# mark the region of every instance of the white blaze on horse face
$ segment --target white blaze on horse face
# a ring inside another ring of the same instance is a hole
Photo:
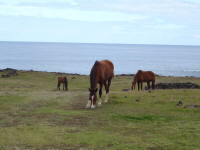
[[[90,108],[91,104],[91,100],[88,100],[88,102],[86,106],[86,108]]]
[[[94,94],[91,98],[91,103],[92,101],[91,108],[92,109],[93,109],[97,106],[94,105]]]
[[[91,98],[93,104],[94,96],[94,94]]]
[[[109,97],[108,93],[106,94],[105,103],[109,102],[108,101]]]

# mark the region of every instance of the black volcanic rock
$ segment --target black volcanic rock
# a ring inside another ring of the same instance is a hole
[[[189,82],[185,83],[159,83],[155,85],[155,88],[158,89],[200,89],[200,86],[196,84]]]

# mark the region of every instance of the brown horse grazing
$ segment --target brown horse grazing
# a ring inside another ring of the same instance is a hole
[[[68,88],[68,82],[67,77],[58,77],[57,89],[60,90],[60,85],[63,84],[63,90],[66,90],[67,92]]]
[[[89,90],[90,92],[88,103],[87,102],[86,108],[89,108],[94,109],[96,106],[96,102],[97,98],[96,93],[98,91],[97,84],[99,84],[99,96],[98,105],[101,106],[102,100],[101,101],[102,91],[103,85],[104,85],[106,92],[105,104],[107,101],[108,103],[108,98],[109,90],[112,78],[114,77],[114,67],[112,62],[108,60],[104,60],[100,61],[96,61],[91,70],[90,75],[90,86]]]
[[[142,91],[143,82],[147,82],[147,86],[149,90],[151,88],[150,83],[151,81],[152,83],[152,89],[156,88],[155,87],[155,74],[151,71],[146,71],[138,70],[138,71],[134,77],[134,79],[132,83],[131,89],[133,90],[133,86],[135,90],[135,88],[136,82],[138,85],[138,92],[141,88]]]

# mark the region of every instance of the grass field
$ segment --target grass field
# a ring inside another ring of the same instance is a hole
[[[116,76],[112,82],[109,102],[94,110],[87,110],[84,108],[88,99],[89,76],[68,75],[69,83],[69,91],[56,91],[56,80],[59,75],[55,73],[39,72],[34,72],[20,71],[18,76],[7,78],[0,78],[0,150],[94,150],[200,150],[200,108],[189,108],[177,107],[176,105],[179,100],[183,101],[184,105],[200,105],[200,90],[195,89],[169,90],[157,90],[150,92],[144,91],[140,92],[136,91],[123,91],[122,89],[130,88],[132,77],[128,76]],[[157,82],[192,82],[200,85],[200,78],[184,77],[158,77]]]

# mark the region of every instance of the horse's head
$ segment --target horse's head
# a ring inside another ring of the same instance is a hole
[[[99,88],[93,89],[89,88],[90,95],[89,96],[89,100],[94,101],[96,101],[97,98],[96,93],[98,89]]]

